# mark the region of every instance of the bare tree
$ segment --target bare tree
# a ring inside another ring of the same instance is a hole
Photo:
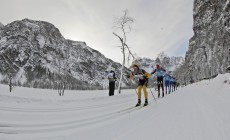
[[[63,69],[62,65],[63,67],[61,60],[59,56],[58,67],[57,82],[57,87],[59,96],[63,96],[64,95],[65,85],[65,81],[63,77],[64,77]]]
[[[72,76],[71,73],[71,68],[73,64],[71,57],[72,49],[71,47],[67,47],[63,56],[59,56],[59,58],[57,64],[58,62],[58,78],[57,80],[58,92],[60,96],[64,96],[64,92],[67,87],[68,89],[68,85],[70,85],[70,80]]]
[[[155,61],[157,64],[161,64],[161,60],[157,57]]]
[[[121,84],[123,75],[123,71],[125,63],[126,56],[125,55],[127,49],[128,53],[128,60],[130,60],[130,55],[133,59],[134,57],[134,56],[131,52],[129,47],[126,42],[127,42],[127,33],[131,32],[132,30],[130,24],[131,24],[135,21],[134,20],[133,18],[128,16],[128,11],[127,9],[123,11],[124,13],[124,15],[120,17],[116,18],[115,19],[115,24],[114,22],[115,26],[114,27],[120,31],[120,34],[113,32],[114,35],[120,40],[121,46],[118,46],[121,48],[123,56],[123,60],[121,69],[120,73],[121,73],[118,86],[118,92],[121,93]]]
[[[13,88],[13,84],[12,79],[13,81],[13,74],[15,74],[11,71],[7,72],[7,73],[9,80],[9,88],[10,92],[11,92]]]
[[[161,66],[165,68],[169,67],[170,62],[170,58],[169,55],[168,57],[166,53],[162,51],[162,52],[159,53],[157,57],[159,60],[156,60],[156,63],[160,64]]]
[[[13,89],[13,84],[14,86],[13,82],[13,78],[17,70],[13,67],[16,66],[17,66],[18,69],[18,67],[14,62],[13,64],[9,56],[4,56],[1,52],[0,54],[0,61],[1,59],[7,64],[7,68],[3,68],[5,67],[1,65],[0,66],[2,69],[7,75],[9,82],[9,84],[8,82],[10,93]]]

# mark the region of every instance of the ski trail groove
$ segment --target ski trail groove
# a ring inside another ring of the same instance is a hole
[[[125,109],[118,111],[113,112],[108,114],[90,118],[84,119],[68,122],[59,123],[53,124],[35,125],[17,125],[3,124],[4,126],[8,126],[3,128],[1,126],[0,128],[0,133],[9,134],[25,134],[38,133],[53,132],[71,129],[76,129],[80,127],[88,127],[96,124],[102,122],[107,121],[114,118],[115,117],[120,117],[128,113],[130,113],[134,111],[134,110],[138,110],[144,106],[140,106],[142,107],[137,107],[130,110],[131,109],[125,110]]]
[[[24,108],[6,107],[2,106],[1,105],[0,110],[5,111],[12,111],[16,112],[14,111],[21,112],[41,112],[39,113],[48,112],[58,112],[73,111],[82,110],[96,108],[104,108],[109,106],[107,105],[112,105],[116,106],[118,104],[126,104],[127,102],[131,102],[133,101],[129,99],[128,101],[124,100],[126,101],[118,102],[108,103],[96,105],[84,106],[77,107],[71,108],[51,109],[40,109]]]

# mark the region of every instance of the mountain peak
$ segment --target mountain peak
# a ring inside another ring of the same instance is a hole
[[[121,65],[107,58],[99,52],[87,46],[85,42],[68,40],[64,38],[57,28],[54,25],[47,22],[28,19],[15,21],[3,27],[0,33],[0,48],[1,54],[0,59],[1,63],[0,72],[5,78],[1,82],[8,81],[9,75],[12,75],[15,85],[22,85],[31,87],[48,88],[57,88],[57,84],[61,82],[65,79],[69,81],[65,81],[69,89],[100,89],[107,86],[106,70],[111,67],[116,69],[117,75],[118,77]]]

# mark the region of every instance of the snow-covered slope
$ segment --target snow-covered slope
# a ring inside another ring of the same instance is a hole
[[[114,95],[114,97],[108,96],[108,91],[66,91],[66,96],[61,97],[57,95],[56,91],[52,90],[47,90],[15,87],[12,94],[8,92],[8,87],[0,84],[0,140],[74,140],[78,139],[87,140],[138,140],[142,139],[151,140],[213,140],[230,140],[230,114],[229,110],[230,102],[230,74],[224,74],[216,77],[215,79],[203,81],[181,88],[174,92],[155,102],[149,92],[149,106],[139,109],[127,110],[134,106],[137,100],[136,94],[134,90],[126,90],[125,94]]]

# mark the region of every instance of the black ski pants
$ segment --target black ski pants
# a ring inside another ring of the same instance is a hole
[[[162,87],[162,96],[164,96],[164,91],[163,80],[163,76],[158,76],[160,77],[157,77],[158,91],[158,96],[160,93],[160,87]]]
[[[109,82],[109,96],[113,96],[114,95],[115,85],[115,81],[111,81],[113,82]]]

